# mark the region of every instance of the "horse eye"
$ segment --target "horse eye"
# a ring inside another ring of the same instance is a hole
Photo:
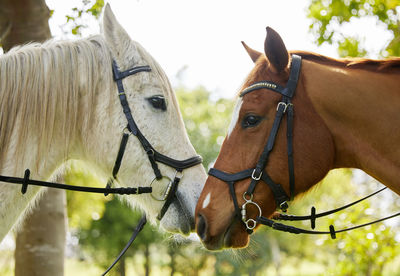
[[[149,98],[147,98],[148,101],[154,108],[159,109],[163,111],[166,111],[166,104],[165,100],[163,96],[157,95],[159,96],[153,96]]]
[[[261,117],[256,115],[252,115],[250,114],[245,116],[242,122],[242,127],[244,128],[248,128],[257,126],[261,121],[262,118]]]

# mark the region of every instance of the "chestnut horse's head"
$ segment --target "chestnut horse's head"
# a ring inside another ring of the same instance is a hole
[[[237,102],[229,129],[214,168],[210,172],[196,208],[196,222],[197,232],[207,248],[213,250],[230,247],[236,248],[247,246],[249,239],[249,229],[256,226],[256,216],[270,217],[279,204],[283,206],[290,197],[305,191],[324,177],[332,167],[334,156],[333,144],[331,135],[324,123],[313,107],[308,97],[302,71],[298,74],[295,87],[288,80],[293,78],[295,62],[287,50],[280,36],[272,28],[267,28],[268,33],[265,43],[265,55],[244,45],[255,66],[246,80]],[[284,95],[287,86],[292,86],[294,97],[288,97]],[[288,142],[293,144],[293,159],[288,158]],[[293,138],[287,138],[286,132],[293,134]],[[288,115],[288,108],[292,114],[295,110],[295,116]],[[298,59],[296,67],[301,65],[301,59]],[[245,215],[241,210],[244,204]],[[253,169],[260,167],[258,173]],[[288,120],[294,120],[288,126]],[[277,118],[281,112],[282,119]],[[288,182],[292,182],[292,190]]]

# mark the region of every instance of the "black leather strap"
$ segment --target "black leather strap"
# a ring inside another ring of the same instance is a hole
[[[320,213],[316,213],[316,211],[315,207],[311,207],[311,214],[309,215],[304,216],[300,216],[281,214],[274,215],[274,219],[278,220],[293,221],[301,221],[310,220],[311,222],[311,228],[314,229],[315,227],[315,220],[318,218],[324,217],[343,210],[348,208],[365,200],[387,189],[387,187],[384,187],[358,200],[340,207],[338,208],[327,211]]]
[[[244,170],[240,172],[232,174],[221,171],[214,168],[210,168],[208,174],[226,182],[236,182],[251,177],[253,170],[254,169],[250,169]]]
[[[122,80],[123,79],[128,76],[133,75],[140,72],[149,72],[151,71],[151,67],[146,65],[147,66],[140,66],[134,67],[125,71],[119,71],[119,69],[115,61],[114,59],[112,65],[114,81]]]
[[[261,154],[254,170],[254,174],[252,175],[256,176],[256,178],[252,178],[251,182],[248,188],[247,193],[249,195],[254,193],[254,190],[259,180],[259,176],[261,175],[265,168],[268,161],[269,155],[273,148],[279,128],[284,112],[285,108],[286,109],[284,105],[278,105],[278,108],[276,114],[271,131],[266,144],[262,153]]]
[[[160,222],[161,220],[165,214],[171,204],[174,200],[176,196],[176,192],[181,178],[179,177],[175,177],[171,185],[170,190],[168,193],[166,200],[157,217],[157,218]]]
[[[120,168],[124,154],[129,137],[129,134],[125,133],[124,132],[121,140],[119,149],[115,163],[113,168],[112,175],[114,178],[114,179],[116,178]]]
[[[155,160],[159,162],[174,168],[178,170],[183,170],[194,166],[202,163],[202,159],[201,156],[194,156],[190,158],[183,160],[179,160],[173,159],[156,151],[155,152]]]
[[[135,229],[130,239],[124,248],[120,253],[115,260],[107,269],[102,275],[102,276],[106,275],[121,258],[129,248],[136,238],[138,234],[142,231],[144,226],[147,222],[146,216],[144,215],[143,215]]]
[[[293,148],[293,122],[294,112],[293,105],[289,102],[287,109],[287,148],[288,160],[289,182],[289,187],[290,191],[289,193],[290,197],[290,201],[294,199],[295,191],[295,180],[294,169]]]
[[[231,181],[229,181],[227,182],[229,189],[229,190],[233,203],[235,211],[235,215],[241,222],[241,208],[239,206],[235,192],[235,190],[234,186],[235,182]]]
[[[286,211],[288,207],[287,203],[290,199],[283,188],[280,184],[273,181],[265,171],[260,178],[268,185],[272,192],[276,203],[276,206],[284,211]]]
[[[130,187],[118,188],[102,188],[82,186],[75,186],[64,184],[59,183],[42,181],[29,179],[30,172],[27,168],[24,178],[13,177],[7,176],[0,176],[0,182],[5,182],[13,184],[19,184],[17,185],[23,184],[26,188],[25,193],[28,185],[48,187],[52,188],[68,190],[82,192],[99,193],[118,194],[122,195],[127,194],[133,194],[152,193],[152,187],[142,187],[134,188]]]
[[[329,234],[333,240],[334,239],[336,238],[336,233],[340,233],[345,232],[364,227],[390,219],[395,217],[400,216],[400,212],[389,216],[376,220],[370,222],[347,228],[339,230],[335,230],[334,226],[330,224],[329,231],[316,231],[299,228],[293,226],[287,225],[280,223],[278,223],[270,219],[263,217],[257,217],[257,222],[270,227],[276,230],[287,232],[295,234]]]
[[[287,91],[282,95],[284,95],[290,98],[293,98],[298,82],[301,69],[301,57],[297,55],[293,54],[291,57],[291,68],[290,72],[289,79],[286,85],[286,89]]]

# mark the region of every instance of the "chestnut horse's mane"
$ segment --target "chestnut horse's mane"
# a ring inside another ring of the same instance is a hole
[[[304,51],[291,51],[292,54],[296,54],[302,57],[303,59],[327,65],[349,68],[360,69],[378,72],[386,73],[400,70],[400,58],[396,57],[391,58],[383,60],[378,60],[362,58],[352,58],[336,59],[328,57],[318,54],[310,52]]]

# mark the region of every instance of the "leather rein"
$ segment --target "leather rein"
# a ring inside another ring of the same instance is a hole
[[[278,93],[282,95],[281,101],[277,105],[275,118],[265,146],[255,167],[235,173],[229,173],[213,168],[209,170],[208,174],[217,178],[227,183],[229,188],[235,210],[235,215],[243,224],[249,234],[252,234],[254,229],[258,223],[268,226],[276,230],[286,232],[297,234],[329,234],[333,240],[336,238],[336,233],[345,232],[383,221],[400,215],[400,212],[371,222],[339,230],[335,230],[333,225],[329,225],[329,231],[317,231],[304,229],[276,222],[275,220],[297,221],[310,220],[312,229],[314,229],[316,219],[322,217],[335,213],[354,205],[386,189],[385,187],[367,196],[356,201],[336,209],[320,213],[316,213],[315,207],[311,207],[311,214],[308,216],[300,216],[288,215],[280,213],[275,214],[272,219],[262,216],[262,210],[258,203],[253,201],[254,190],[260,180],[266,183],[271,190],[277,207],[283,212],[286,212],[288,208],[288,202],[294,198],[295,192],[295,184],[293,154],[293,125],[294,107],[291,101],[294,96],[299,78],[301,67],[301,57],[293,53],[291,61],[291,65],[289,79],[285,87],[270,81],[262,81],[254,83],[243,90],[240,95],[240,98],[251,92],[261,89],[266,89]],[[282,186],[278,183],[274,182],[265,170],[268,160],[270,154],[273,149],[275,141],[282,119],[286,113],[287,117],[287,148],[288,162],[289,184],[289,197],[286,193]],[[247,190],[243,195],[244,202],[240,208],[235,191],[235,183],[248,178],[251,178],[250,184]],[[247,217],[247,205],[253,205],[258,211],[258,216],[254,219]]]
[[[151,183],[157,184],[157,182],[166,179],[169,183],[161,200],[165,202],[156,219],[161,220],[176,197],[178,185],[183,175],[183,170],[197,165],[202,163],[202,158],[198,155],[192,157],[184,160],[178,160],[159,153],[150,143],[141,132],[134,121],[124,89],[122,80],[127,77],[142,72],[151,72],[150,66],[138,66],[121,72],[114,60],[112,64],[113,78],[117,85],[119,99],[124,113],[127,120],[127,126],[123,131],[121,140],[116,160],[112,171],[112,175],[109,179],[105,188],[90,187],[84,186],[74,186],[65,184],[35,180],[30,179],[30,170],[26,169],[23,178],[0,175],[0,182],[22,185],[21,193],[25,194],[29,185],[92,193],[102,193],[106,196],[109,194],[132,195],[137,195],[145,193],[152,193],[153,190],[151,186],[145,187],[127,187],[113,188],[113,183],[118,180],[117,175],[120,168],[129,138],[133,134],[139,141],[147,155],[155,176]],[[125,253],[143,228],[147,221],[146,216],[143,215],[135,229],[130,239],[125,247],[121,252],[116,259],[102,275],[106,275]],[[175,169],[176,173],[172,181],[169,177],[161,175],[157,162],[161,163]]]

